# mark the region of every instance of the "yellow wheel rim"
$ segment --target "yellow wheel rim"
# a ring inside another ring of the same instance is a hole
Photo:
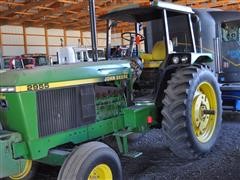
[[[197,88],[194,94],[193,102],[192,107],[192,122],[194,134],[201,143],[206,143],[211,139],[213,134],[215,130],[217,119],[217,100],[215,92],[211,84],[207,82],[202,82]]]
[[[112,174],[112,172],[109,166],[105,164],[99,164],[101,165],[97,165],[91,172],[88,178],[88,180],[111,180],[113,179]]]
[[[14,175],[15,176],[10,176],[11,179],[17,180],[22,179],[27,176],[30,172],[32,167],[32,160],[26,160],[24,164],[23,171],[18,174]]]

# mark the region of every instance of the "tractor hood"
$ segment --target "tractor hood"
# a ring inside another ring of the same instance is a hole
[[[122,61],[89,62],[61,65],[40,67],[38,68],[31,69],[13,70],[0,73],[0,92],[10,92],[3,87],[10,87],[12,93],[14,87],[14,92],[26,91],[29,90],[28,86],[31,86],[30,90],[41,90],[41,88],[46,89],[42,86],[49,88],[53,87],[51,88],[63,87],[60,85],[64,85],[64,87],[69,86],[92,83],[125,79],[129,77],[130,69],[130,64],[128,61]]]

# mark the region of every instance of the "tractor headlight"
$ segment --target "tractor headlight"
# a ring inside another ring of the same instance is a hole
[[[181,62],[183,63],[187,63],[188,61],[188,56],[184,56],[182,57],[181,58]]]
[[[7,92],[7,87],[1,87],[0,90],[0,92]]]
[[[172,61],[174,64],[178,64],[180,61],[179,57],[178,56],[174,56],[172,59]]]
[[[0,92],[15,92],[16,88],[15,90],[15,87],[0,87]]]

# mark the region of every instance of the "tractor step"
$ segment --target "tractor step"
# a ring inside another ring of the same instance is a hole
[[[122,137],[126,137],[134,132],[128,131],[120,131],[115,133],[112,135]]]
[[[134,157],[134,158],[139,156],[138,153],[130,153],[128,150],[128,136],[133,133],[132,131],[124,130],[122,131],[120,131],[113,134],[115,137],[117,141],[118,146],[120,153],[121,153],[126,156],[130,157]]]
[[[124,156],[132,158],[137,158],[143,154],[142,152],[132,151],[130,152],[129,152],[125,154],[123,154]]]

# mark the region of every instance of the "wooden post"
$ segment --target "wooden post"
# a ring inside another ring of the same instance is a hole
[[[81,45],[85,45],[83,43],[83,33],[84,32],[80,31],[80,39],[81,43],[80,41]]]
[[[66,29],[64,27],[64,46],[67,46],[67,40]]]
[[[3,47],[2,38],[1,25],[0,28],[0,52],[1,54],[0,55],[4,56],[3,55]]]
[[[124,41],[123,38],[119,37],[121,38],[121,45],[123,46],[124,45]],[[121,28],[121,35],[124,31],[123,28],[122,30]]]
[[[45,34],[44,32],[45,36],[45,43],[46,51],[46,55],[49,56],[49,51],[48,47],[49,49],[48,44],[48,34],[47,27],[44,27]]]
[[[27,41],[26,32],[26,28],[27,27],[23,26],[23,30],[24,42],[24,54],[27,54],[28,53],[27,48]]]
[[[2,45],[3,45],[2,41],[2,37],[1,26],[0,27],[0,69],[4,67],[4,63],[2,58],[3,56],[3,49]]]

